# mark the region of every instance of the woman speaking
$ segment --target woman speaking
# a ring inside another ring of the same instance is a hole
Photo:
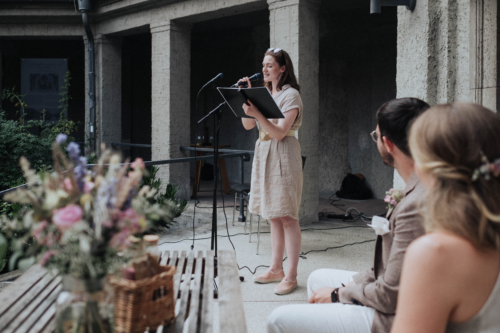
[[[277,295],[284,295],[289,293],[297,287],[297,268],[301,245],[301,234],[298,218],[303,182],[301,150],[294,133],[301,127],[303,107],[300,95],[300,88],[295,77],[292,62],[288,53],[280,49],[269,48],[265,54],[263,62],[263,71],[265,85],[269,90],[285,118],[268,120],[262,114],[250,101],[242,106],[246,114],[254,118],[242,118],[244,129],[249,130],[257,126],[260,132],[255,148],[251,181],[251,191],[248,212],[271,221],[272,263],[265,273],[254,278],[255,283],[263,283],[280,282],[274,290]],[[287,274],[283,270],[283,255],[285,246],[288,259]],[[251,87],[248,76],[238,81],[247,83]]]

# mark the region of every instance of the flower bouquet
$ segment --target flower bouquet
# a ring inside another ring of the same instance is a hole
[[[38,260],[40,264],[48,269],[55,270],[63,277],[63,287],[68,293],[61,292],[57,302],[58,332],[113,332],[112,309],[106,306],[112,302],[106,290],[106,276],[124,267],[133,255],[129,248],[134,237],[166,228],[172,222],[173,214],[170,205],[152,204],[149,199],[155,195],[157,190],[145,186],[138,190],[138,186],[143,176],[147,171],[141,158],[130,164],[121,164],[121,156],[105,149],[97,164],[90,170],[85,157],[80,156],[79,146],[73,142],[67,144],[68,160],[61,147],[67,139],[67,135],[59,134],[53,148],[54,171],[37,175],[30,167],[29,161],[21,157],[20,164],[29,187],[7,194],[5,200],[31,206],[13,219],[2,216],[2,231],[16,239],[12,247],[17,255],[33,261]]]

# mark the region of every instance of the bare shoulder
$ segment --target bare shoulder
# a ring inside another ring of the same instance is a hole
[[[443,272],[443,268],[449,268],[448,272],[452,273],[458,268],[457,264],[457,260],[461,261],[474,254],[475,250],[472,244],[465,239],[447,232],[436,231],[420,237],[410,244],[407,251],[405,260],[408,260],[416,265],[423,266],[431,270],[436,269]]]

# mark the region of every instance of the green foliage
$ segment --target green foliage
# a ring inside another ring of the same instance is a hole
[[[33,169],[38,173],[52,170],[52,144],[59,133],[66,133],[72,141],[72,135],[77,129],[77,123],[67,119],[64,115],[68,108],[70,98],[69,91],[71,76],[69,70],[64,79],[65,84],[62,88],[60,104],[61,113],[58,122],[50,123],[45,121],[45,110],[42,111],[42,118],[33,120],[25,120],[25,109],[28,105],[24,100],[26,96],[16,92],[15,87],[2,90],[1,97],[4,101],[12,103],[17,109],[16,113],[20,117],[16,120],[7,120],[5,111],[0,109],[0,191],[15,187],[24,184],[25,180],[19,162],[21,156],[26,157],[30,162]],[[12,249],[15,244],[11,241],[14,236],[0,232],[0,273],[8,268],[12,269],[29,267],[35,258],[27,258]],[[0,196],[0,215],[4,215],[11,219],[20,214],[23,208],[21,204],[6,202]],[[1,248],[3,238],[7,244],[7,249],[4,253]],[[23,247],[29,247],[29,241],[24,239]]]
[[[2,271],[6,265],[8,260],[7,254],[9,247],[9,243],[7,239],[4,234],[0,232],[0,271]]]
[[[59,94],[62,98],[58,101],[62,104],[59,105],[59,109],[61,109],[63,114],[65,114],[68,109],[69,105],[69,100],[73,98],[69,95],[69,88],[71,85],[70,80],[71,82],[71,74],[68,70],[64,78],[64,85],[63,90]]]
[[[179,186],[168,184],[166,188],[164,193],[159,193],[155,196],[148,199],[152,203],[157,203],[161,205],[174,205],[174,217],[179,217],[187,208],[187,200],[182,200],[182,201],[175,197]],[[141,188],[146,185],[153,189],[160,190],[161,186],[161,179],[155,179],[158,171],[158,167],[152,165],[149,175],[145,175],[142,180]]]
[[[24,115],[21,115],[19,121],[11,120],[6,119],[5,111],[0,110],[0,191],[20,185],[24,183],[22,172],[19,166],[19,160],[21,156],[24,156],[30,161],[32,168],[38,172],[43,171],[50,171],[52,163],[52,145],[56,137],[60,133],[64,133],[70,136],[70,140],[75,140],[71,136],[77,129],[77,123],[64,117],[64,108],[57,123],[52,124],[45,122],[44,119],[24,121]],[[6,89],[2,92],[2,98],[16,103],[22,114],[26,105],[23,100],[25,96],[15,93],[14,88],[12,90]],[[61,105],[67,108],[68,95],[62,99],[66,102]],[[65,79],[65,83],[69,78],[68,74]]]

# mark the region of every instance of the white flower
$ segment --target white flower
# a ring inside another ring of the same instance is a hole
[[[375,231],[376,234],[381,236],[389,232],[389,221],[385,218],[378,216],[373,216],[372,220],[372,224],[368,224],[368,226],[372,227]]]

